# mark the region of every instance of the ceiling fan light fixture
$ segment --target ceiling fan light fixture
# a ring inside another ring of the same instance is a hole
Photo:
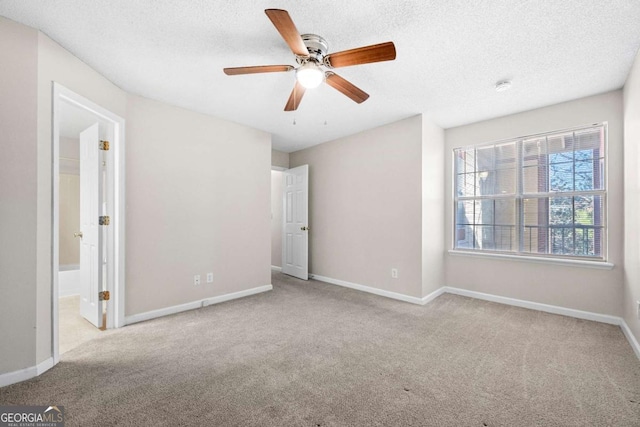
[[[296,71],[296,78],[299,83],[303,86],[308,89],[316,88],[323,82],[324,78],[324,73],[316,63],[310,61],[306,63],[299,67]]]

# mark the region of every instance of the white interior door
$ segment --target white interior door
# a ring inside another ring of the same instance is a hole
[[[100,328],[102,321],[102,304],[99,298],[99,293],[102,289],[103,273],[103,238],[99,223],[103,197],[102,176],[99,125],[97,123],[80,133],[80,226],[82,234],[80,256],[81,300],[80,305],[81,315],[95,326]]]
[[[308,280],[308,235],[309,231],[308,222],[308,165],[303,165],[283,172],[283,209],[282,272],[289,275],[297,277],[304,280]]]

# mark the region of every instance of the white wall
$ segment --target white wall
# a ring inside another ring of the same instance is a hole
[[[447,285],[464,289],[598,313],[618,316],[622,314],[623,238],[623,129],[622,91],[616,91],[469,125],[446,130],[446,175],[445,223],[446,249],[452,248],[453,207],[452,172],[452,152],[454,148],[606,121],[609,125],[608,156],[608,221],[609,261],[615,264],[614,270],[600,270],[562,265],[535,264],[517,260],[493,259],[446,255],[446,279]]]
[[[269,134],[236,124],[136,96],[128,96],[127,109],[126,148],[127,204],[127,233],[126,316],[270,284],[270,194],[271,142]],[[197,287],[192,284],[195,273],[202,275],[202,284]],[[211,285],[204,280],[207,272],[213,272],[214,281]]]
[[[282,238],[283,204],[282,192],[283,190],[283,173],[280,171],[271,171],[271,265],[273,266],[282,267]]]
[[[290,154],[290,167],[309,164],[309,224],[311,231],[309,235],[309,266],[310,273],[416,297],[422,297],[422,230],[422,116],[415,116],[410,118],[296,152]],[[390,272],[391,268],[399,269],[399,277],[392,280]]]
[[[640,324],[637,313],[637,303],[640,299],[640,224],[637,220],[640,212],[640,77],[640,55],[638,55],[624,88],[624,175],[624,190],[625,238],[624,243],[625,269],[622,316],[637,340],[640,340]]]
[[[30,367],[36,363],[36,290],[37,236],[36,232],[37,212],[37,59],[37,31],[0,17],[0,146],[2,150],[0,159],[0,374]]]

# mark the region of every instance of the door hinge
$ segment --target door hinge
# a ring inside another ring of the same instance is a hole
[[[99,219],[99,225],[109,225],[110,223],[110,217],[108,216],[100,216]]]
[[[108,291],[101,291],[103,292],[99,292],[99,300],[102,301],[108,301],[110,298],[110,292]]]
[[[109,141],[104,140],[100,140],[100,142],[99,149],[104,151],[108,151],[110,146],[110,145]]]

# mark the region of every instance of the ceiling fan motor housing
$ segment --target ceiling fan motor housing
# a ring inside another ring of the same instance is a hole
[[[328,45],[326,40],[322,37],[318,35],[314,34],[302,34],[301,37],[309,53],[309,58],[306,58],[297,56],[296,59],[297,63],[302,65],[310,60],[315,62],[318,64],[323,64],[324,58],[328,51]]]

